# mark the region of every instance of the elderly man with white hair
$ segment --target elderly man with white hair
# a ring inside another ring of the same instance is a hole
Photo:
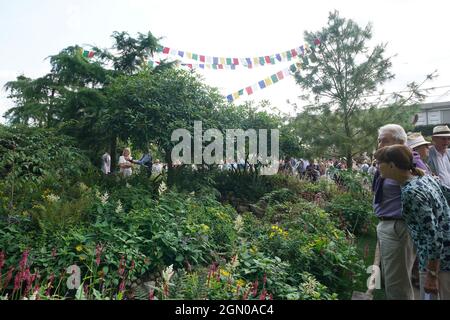
[[[450,152],[448,149],[450,142],[450,128],[446,125],[433,127],[433,133],[432,138],[433,146],[429,147],[429,152],[428,163],[433,174],[439,176],[441,183],[450,188]]]
[[[379,243],[383,276],[385,286],[386,298],[392,300],[410,300],[414,299],[414,293],[411,278],[411,273],[415,257],[415,250],[405,222],[402,216],[401,189],[399,184],[395,180],[382,178],[378,170],[375,174],[373,183],[374,199],[373,203],[374,211],[379,221],[377,228],[377,236]],[[389,124],[379,128],[378,143],[378,148],[398,144],[405,144],[407,140],[407,136],[405,131],[401,126],[394,124]]]

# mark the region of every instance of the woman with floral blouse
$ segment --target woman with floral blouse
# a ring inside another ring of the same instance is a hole
[[[378,150],[375,156],[379,164],[379,169],[382,177],[396,180],[401,186],[402,210],[402,216],[406,223],[417,250],[419,259],[421,298],[425,298],[425,293],[438,294],[441,300],[450,300],[450,207],[447,201],[450,196],[450,189],[443,186],[432,176],[426,175],[413,165],[413,155],[410,149],[403,145],[392,145]]]

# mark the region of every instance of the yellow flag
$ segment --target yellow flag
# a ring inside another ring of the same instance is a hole
[[[192,53],[190,52],[186,52],[186,55],[188,59],[192,59]]]
[[[221,57],[219,58],[220,64],[225,65],[226,63],[226,62],[225,58]]]
[[[255,57],[256,58],[253,58],[254,65],[259,65],[259,59]]]
[[[272,84],[273,84],[273,83],[270,77],[265,79],[264,78],[265,85],[268,86]]]
[[[238,99],[239,97],[239,92],[235,92],[232,94],[234,99]]]

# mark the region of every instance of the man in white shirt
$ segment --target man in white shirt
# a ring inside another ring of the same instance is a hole
[[[428,163],[431,169],[432,173],[437,175],[443,184],[450,187],[450,150],[447,149],[450,143],[450,130],[447,125],[441,125],[433,128],[433,134],[432,136],[433,146],[430,147],[429,152],[429,156]]]

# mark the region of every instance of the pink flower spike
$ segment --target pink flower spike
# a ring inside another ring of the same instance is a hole
[[[14,267],[10,267],[10,268],[7,274],[5,281],[3,285],[4,289],[5,287],[6,289],[9,284],[12,278],[13,273],[14,269]]]
[[[101,254],[103,250],[102,246],[99,244],[97,244],[95,253],[96,255],[96,262],[97,266],[99,266],[101,261]]]
[[[258,280],[255,280],[255,281],[253,285],[253,295],[255,298],[257,294],[258,284]]]
[[[123,292],[125,289],[125,280],[122,280],[119,287],[119,292]]]
[[[13,292],[17,291],[20,287],[21,281],[21,272],[18,272],[15,277],[14,281],[14,285]]]
[[[2,269],[5,263],[5,255],[3,251],[0,251],[0,270]]]
[[[19,265],[20,266],[20,270],[23,271],[25,268],[27,263],[29,252],[29,251],[27,248],[23,253],[22,258]]]
[[[118,272],[120,276],[124,276],[123,275],[125,271],[125,261],[124,256],[122,256],[119,264],[119,268]]]
[[[259,296],[259,300],[265,300],[266,294],[266,290],[264,289],[261,293],[260,298]]]

